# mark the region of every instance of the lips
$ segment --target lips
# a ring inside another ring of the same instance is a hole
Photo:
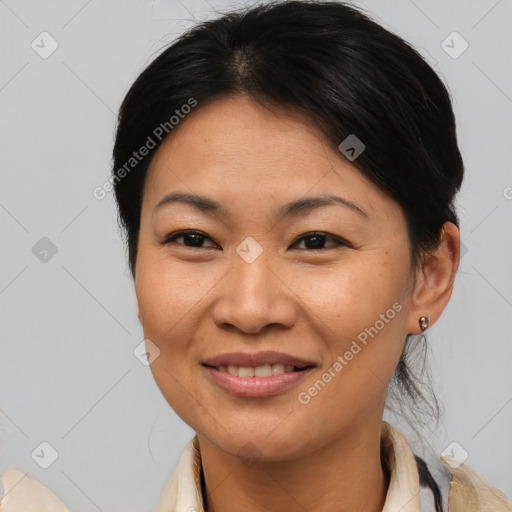
[[[205,359],[202,364],[214,383],[230,394],[242,398],[261,398],[270,397],[283,392],[297,385],[317,366],[314,362],[300,357],[273,351],[264,351],[255,353],[236,352],[223,354]]]
[[[233,353],[228,353],[208,358],[203,361],[203,365],[213,367],[218,369],[222,366],[226,367],[230,365],[241,367],[250,367],[254,368],[266,365],[279,364],[286,366],[293,366],[295,370],[301,370],[310,367],[316,367],[315,363],[299,357],[288,354],[272,351],[262,351],[264,352],[250,353],[239,352]]]
[[[233,375],[227,372],[208,365],[203,365],[212,382],[229,394],[237,397],[246,399],[253,398],[267,398],[284,392],[298,385],[310,372],[314,371],[312,367],[307,367],[306,369],[288,372],[262,377]],[[272,367],[279,366],[284,369],[283,365],[272,365]],[[235,368],[230,365],[228,368]]]

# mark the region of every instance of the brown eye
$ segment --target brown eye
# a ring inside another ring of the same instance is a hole
[[[328,234],[319,232],[320,233],[310,233],[302,236],[292,245],[295,246],[300,245],[294,248],[309,250],[319,250],[332,248],[344,245],[351,245],[347,242],[343,241],[338,238]]]
[[[200,248],[204,248],[217,247],[217,245],[208,237],[203,233],[199,231],[180,231],[167,236],[163,243],[165,245],[172,243],[176,243],[187,247]]]

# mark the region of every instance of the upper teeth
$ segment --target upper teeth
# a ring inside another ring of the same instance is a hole
[[[285,373],[292,372],[294,369],[293,365],[273,364],[266,364],[266,365],[255,367],[240,367],[235,365],[221,366],[217,369],[222,372],[226,372],[232,375],[242,377],[268,377]]]

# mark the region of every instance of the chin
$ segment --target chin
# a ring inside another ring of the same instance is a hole
[[[304,437],[300,426],[290,424],[285,427],[282,425],[275,427],[284,420],[280,419],[273,422],[273,427],[266,428],[256,425],[249,429],[245,426],[239,425],[237,428],[231,424],[223,423],[221,428],[212,431],[210,425],[205,429],[195,429],[197,433],[226,453],[242,459],[247,459],[248,463],[254,462],[289,460],[305,454],[311,450],[310,444],[302,446],[296,442]]]

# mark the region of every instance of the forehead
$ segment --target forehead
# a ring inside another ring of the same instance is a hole
[[[173,155],[175,164],[187,164],[188,168],[199,167],[209,172],[234,170],[239,163],[238,175],[250,178],[254,172],[261,177],[266,171],[270,174],[284,170],[283,162],[296,164],[286,174],[290,175],[314,161],[325,160],[325,148],[327,142],[320,132],[312,123],[297,112],[266,108],[247,96],[240,96],[220,99],[201,107],[197,107],[172,133],[162,144],[152,162],[151,169],[166,160],[166,156]]]
[[[266,108],[247,96],[221,99],[196,109],[181,122],[159,148],[153,158],[147,174],[144,201],[155,204],[167,193],[174,191],[204,194],[215,197],[218,201],[230,204],[241,202],[256,208],[269,201],[282,202],[291,201],[309,194],[339,193],[349,200],[367,205],[366,211],[398,206],[338,151],[309,119],[297,112]]]

